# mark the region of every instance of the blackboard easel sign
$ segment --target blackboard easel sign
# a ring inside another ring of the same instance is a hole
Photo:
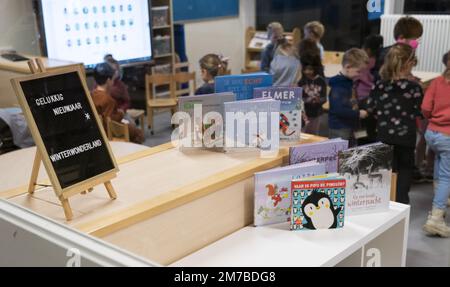
[[[33,75],[11,80],[13,86],[37,147],[37,151],[34,162],[28,192],[33,195],[36,186],[40,163],[43,162],[55,192],[62,204],[66,218],[69,222],[73,216],[68,199],[75,195],[92,191],[94,186],[104,184],[111,199],[117,199],[116,194],[110,182],[117,175],[118,167],[92,100],[90,94],[79,67],[64,68],[50,73],[46,71],[41,61],[37,58],[36,63],[30,60],[28,63]]]

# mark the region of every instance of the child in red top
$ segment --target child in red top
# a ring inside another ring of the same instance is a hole
[[[442,237],[450,237],[450,229],[446,224],[444,219],[446,214],[447,204],[450,193],[450,58],[450,50],[444,57],[444,63],[446,66],[446,70],[442,76],[433,81],[427,92],[422,105],[422,109],[424,116],[430,121],[425,136],[428,145],[436,153],[435,162],[434,174],[435,186],[435,193],[432,210],[424,227],[424,231],[431,235],[438,235]]]

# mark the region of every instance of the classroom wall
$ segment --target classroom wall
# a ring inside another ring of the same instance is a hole
[[[186,51],[191,66],[191,70],[197,71],[197,84],[201,86],[200,72],[198,62],[200,58],[209,53],[221,54],[230,58],[230,63],[229,68],[231,68],[233,74],[240,74],[244,66],[245,46],[245,30],[250,26],[254,27],[256,23],[255,10],[255,0],[240,0],[240,13],[239,17],[206,20],[195,22],[191,22],[185,23]]]
[[[234,74],[239,73],[244,66],[245,42],[245,32],[247,27],[256,25],[255,4],[256,0],[240,0],[240,17],[220,18],[185,23],[186,43],[186,48],[188,57],[191,64],[191,70],[197,71],[198,84],[202,84],[199,74],[198,62],[201,57],[209,53],[215,53],[222,54],[230,58],[230,68]],[[11,48],[16,50],[21,53],[35,55],[40,54],[37,37],[37,29],[33,12],[32,4],[32,0],[0,0],[0,49],[5,48]]]
[[[39,52],[37,37],[37,32],[31,0],[0,0],[0,50],[4,48],[10,49],[14,49],[21,53],[37,55]]]

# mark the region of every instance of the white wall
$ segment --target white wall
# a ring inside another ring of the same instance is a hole
[[[32,4],[32,0],[0,0],[0,49],[5,48],[11,48],[16,50],[21,53],[36,55],[39,53],[37,37],[37,31],[35,21],[35,17],[33,13]]]
[[[205,55],[211,53],[221,54],[230,58],[230,67],[233,74],[241,73],[245,60],[245,32],[247,27],[256,25],[256,14],[255,0],[240,0],[240,17],[218,19],[214,19],[203,21],[185,23],[186,50],[188,59],[191,65],[191,70],[197,71],[197,81],[198,85],[202,84],[200,74],[198,61]]]

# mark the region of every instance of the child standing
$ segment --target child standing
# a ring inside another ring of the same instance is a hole
[[[300,60],[302,67],[302,77],[298,84],[303,90],[303,99],[305,114],[305,124],[303,130],[303,132],[310,134],[318,135],[320,126],[320,117],[322,113],[322,106],[327,100],[326,94],[327,88],[327,84],[325,78],[321,75],[323,72],[323,67],[320,56],[320,51],[315,42],[309,39],[305,39],[299,45]]]
[[[273,59],[270,66],[270,72],[273,76],[273,86],[282,86],[289,87],[295,85],[300,77],[300,63],[297,52],[294,46],[285,40],[284,42],[279,45],[276,51]]]
[[[222,62],[219,56],[215,54],[208,54],[201,58],[199,62],[201,70],[202,79],[204,83],[195,93],[195,95],[211,94],[215,92],[215,78],[219,75],[222,70]]]
[[[416,82],[410,80],[409,77],[413,68],[417,62],[414,51],[410,45],[404,44],[396,44],[389,51],[386,57],[385,62],[380,71],[381,80],[377,82],[371,93],[370,98],[368,102],[369,110],[377,119],[378,137],[379,140],[394,147],[393,160],[393,172],[398,173],[397,186],[397,202],[409,204],[409,193],[413,175],[415,146],[417,138],[416,119],[421,116],[420,107],[422,102],[423,94],[421,86]]]
[[[422,37],[423,33],[423,27],[420,21],[413,17],[409,16],[406,16],[399,19],[394,28],[394,38],[397,43],[402,43],[410,45],[415,51],[418,47],[419,43],[418,39]],[[379,72],[381,67],[384,63],[386,55],[389,51],[394,45],[392,45],[382,49],[378,57],[373,71],[376,78],[379,79]]]
[[[264,50],[261,55],[261,70],[265,72],[270,72],[271,63],[273,59],[279,44],[283,42],[284,36],[284,28],[280,23],[276,22],[272,22],[267,26],[268,37],[270,40],[270,42]]]
[[[319,49],[320,51],[320,56],[323,61],[324,55],[324,48],[322,44],[321,45],[321,40],[323,37],[325,32],[325,28],[323,24],[317,21],[313,21],[308,23],[307,23],[304,28],[305,39],[309,39],[314,41]]]
[[[425,232],[431,235],[438,235],[442,237],[450,237],[450,229],[446,224],[444,219],[445,217],[448,199],[450,195],[450,62],[448,59],[450,55],[450,51],[446,54],[447,59],[443,58],[447,66],[443,75],[432,82],[426,93],[422,106],[422,110],[424,115],[429,121],[428,127],[425,136],[428,145],[435,153],[435,169],[434,167],[435,193],[432,209],[427,221],[423,228]]]
[[[367,67],[361,71],[361,74],[356,83],[356,90],[359,108],[363,109],[367,109],[367,101],[375,82],[375,78],[372,73],[372,70],[375,66],[376,60],[381,50],[383,43],[383,37],[379,35],[370,35],[364,40],[363,50],[368,54],[369,60]],[[370,114],[368,118],[361,121],[361,125],[365,130],[367,132],[367,136],[359,141],[358,140],[359,144],[367,144],[372,143],[376,141],[376,121]]]
[[[359,110],[354,91],[354,82],[359,78],[361,70],[366,68],[368,61],[368,56],[363,50],[354,48],[347,51],[344,55],[340,74],[330,79],[329,84],[331,88],[329,99],[330,104],[329,117],[329,138],[341,138],[351,141],[350,145],[355,145],[353,134],[359,123],[359,119],[363,119],[367,118],[368,114],[365,110]]]

